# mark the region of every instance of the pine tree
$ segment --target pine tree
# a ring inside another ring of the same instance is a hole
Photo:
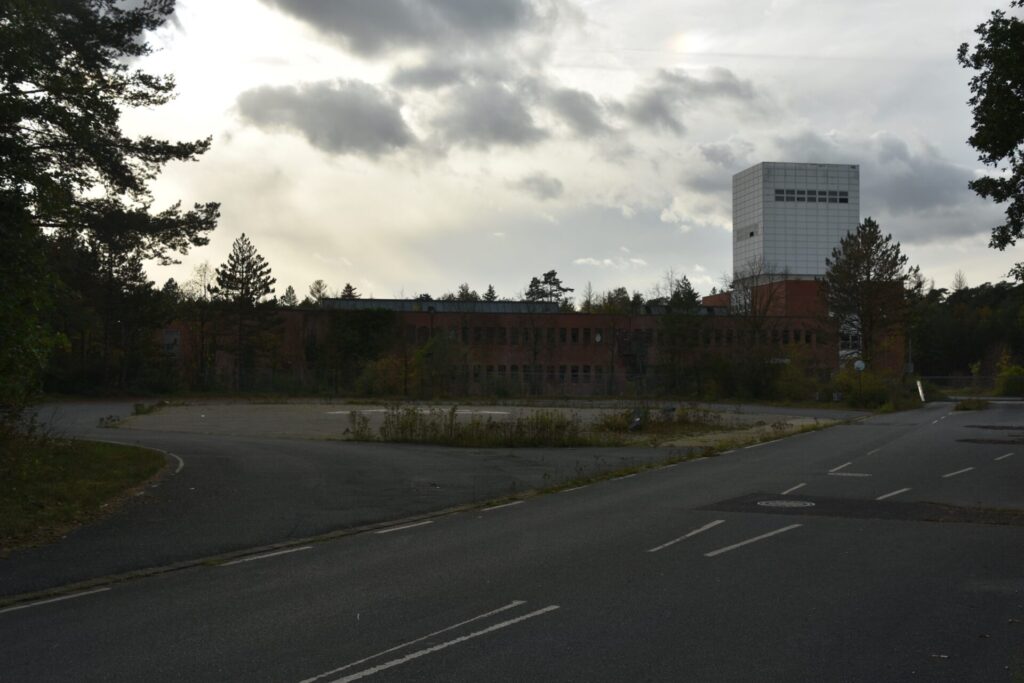
[[[473,302],[481,300],[479,294],[474,290],[470,289],[468,283],[462,283],[458,288],[456,296],[456,301],[469,301]]]
[[[870,364],[880,351],[883,338],[894,327],[904,323],[908,312],[907,289],[917,287],[921,281],[918,268],[907,268],[908,257],[902,253],[899,242],[894,242],[891,235],[883,235],[878,223],[867,217],[853,232],[844,237],[826,261],[827,269],[822,285],[822,292],[830,314],[835,317],[841,331],[861,338],[862,358]]]
[[[483,301],[490,302],[495,302],[498,298],[495,290],[493,286],[489,284],[488,288],[483,296]]]
[[[232,301],[243,307],[253,308],[266,296],[273,293],[276,279],[271,276],[271,268],[264,258],[257,251],[244,232],[233,244],[227,261],[215,270],[216,285],[210,289],[211,294],[222,299]]]
[[[293,287],[289,285],[280,300],[280,305],[288,307],[296,307],[299,303],[297,296]]]
[[[308,298],[315,304],[319,305],[323,299],[328,297],[328,285],[321,279],[317,279],[309,286],[309,290]]]
[[[339,298],[347,300],[359,299],[361,296],[357,291],[350,283],[346,283],[341,292]]]

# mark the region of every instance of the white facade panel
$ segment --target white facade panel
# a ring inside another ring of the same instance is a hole
[[[739,275],[753,262],[762,262],[774,272],[786,271],[792,277],[820,277],[826,272],[825,260],[848,232],[853,231],[859,222],[859,169],[858,165],[762,162],[733,176],[733,271]]]

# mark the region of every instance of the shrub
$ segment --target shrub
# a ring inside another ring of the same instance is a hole
[[[1017,365],[1006,365],[1001,368],[996,380],[996,394],[1000,396],[1024,396],[1024,367]]]

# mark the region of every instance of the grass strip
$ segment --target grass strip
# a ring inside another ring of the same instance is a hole
[[[48,542],[62,535],[72,528],[107,515],[131,495],[132,490],[154,477],[165,465],[164,456],[156,451],[133,446],[72,440],[7,436],[0,445],[0,555],[12,549]]]

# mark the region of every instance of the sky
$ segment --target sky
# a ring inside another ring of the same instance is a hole
[[[148,266],[150,279],[187,281],[197,263],[224,263],[233,240],[244,231],[272,266],[278,296],[291,284],[301,298],[315,278],[338,290],[349,281],[366,297],[439,296],[465,282],[481,293],[491,284],[502,297],[518,298],[531,278],[554,268],[567,286],[601,291],[620,286],[649,293],[668,271],[687,276],[702,294],[721,284],[731,267],[731,176],[760,160],[860,164],[862,217],[873,216],[938,287],[949,287],[960,269],[971,286],[1001,279],[1022,253],[987,248],[991,227],[1001,221],[1002,208],[973,195],[966,183],[986,171],[965,141],[970,136],[969,74],[956,63],[956,50],[1002,0],[372,0],[179,0],[173,20],[149,38],[156,51],[139,63],[142,69],[176,76],[178,97],[163,107],[125,112],[125,131],[185,140],[212,136],[212,149],[197,162],[170,164],[153,184],[156,210],[175,202],[221,202],[222,217],[207,246],[192,250],[178,266]]]

